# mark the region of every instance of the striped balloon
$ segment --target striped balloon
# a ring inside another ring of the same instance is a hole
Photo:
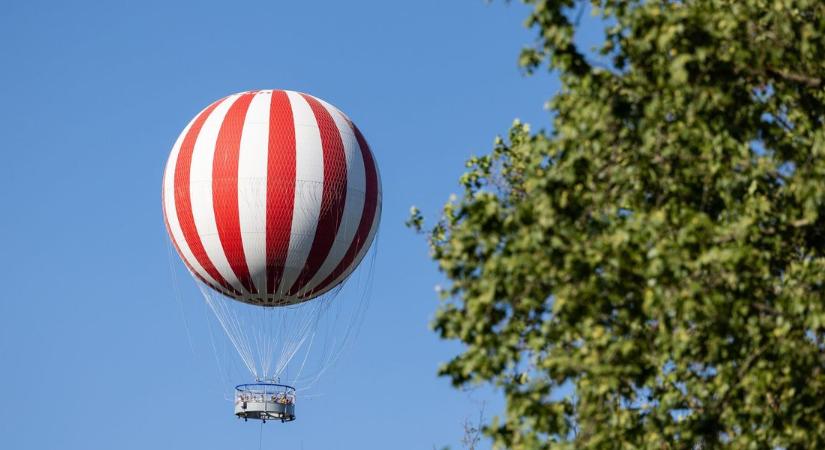
[[[183,130],[173,147],[166,166],[163,182],[163,209],[167,230],[178,253],[192,274],[202,282],[224,295],[243,302],[266,306],[280,306],[298,303],[322,295],[346,279],[365,255],[377,230],[381,209],[381,184],[374,158],[360,130],[337,108],[311,95],[290,91],[263,90],[239,93],[218,100],[199,113]]]

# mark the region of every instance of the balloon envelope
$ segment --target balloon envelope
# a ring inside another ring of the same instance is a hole
[[[370,246],[379,222],[381,206],[381,184],[376,164],[366,140],[350,119],[334,106],[310,95],[291,91],[262,90],[238,93],[216,101],[204,109],[185,127],[173,147],[166,166],[163,182],[163,209],[167,230],[178,253],[192,274],[209,287],[232,299],[263,306],[283,306],[302,302],[324,294],[346,279],[359,263]]]

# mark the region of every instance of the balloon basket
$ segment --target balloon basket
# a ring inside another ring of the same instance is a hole
[[[295,388],[291,386],[272,382],[260,382],[249,384],[242,384],[235,387],[234,411],[236,416],[245,420],[253,419],[263,421],[272,420],[287,422],[295,420]]]

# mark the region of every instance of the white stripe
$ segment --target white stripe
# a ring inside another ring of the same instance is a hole
[[[203,279],[212,284],[219,287],[219,285],[198,262],[187,243],[180,225],[175,203],[175,183],[174,185],[176,165],[183,140],[200,113],[189,122],[189,123],[180,134],[173,147],[168,160],[163,182],[164,198],[164,211],[169,227],[172,239],[176,244],[179,251],[179,256],[188,264],[187,268],[195,271],[196,275],[200,275]]]
[[[243,127],[240,144],[238,170],[238,191],[240,228],[246,262],[258,293],[265,293],[267,289],[266,254],[266,210],[269,122],[269,113],[272,91],[264,91],[255,95],[250,104]]]
[[[226,99],[216,107],[204,123],[195,143],[192,158],[190,174],[190,190],[192,210],[196,229],[205,250],[207,256],[221,276],[238,291],[243,293],[245,290],[229,264],[220,240],[216,223],[213,202],[212,175],[215,146],[220,128],[228,110],[241,94],[235,94]]]
[[[296,92],[286,91],[294,117],[296,153],[296,169],[295,192],[290,240],[284,271],[279,286],[279,293],[284,294],[293,284],[303,269],[311,249],[320,213],[323,188],[323,154],[320,131],[310,105]]]
[[[335,123],[343,142],[347,166],[347,178],[345,206],[337,233],[329,253],[317,272],[299,295],[310,291],[329,276],[341,262],[355,237],[364,207],[365,200],[366,182],[364,163],[357,139],[346,118],[340,111],[322,100],[317,100],[327,109]]]

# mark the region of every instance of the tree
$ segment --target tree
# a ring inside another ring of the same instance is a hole
[[[470,159],[461,181],[463,194],[447,203],[439,221],[427,229],[433,257],[448,280],[433,326],[442,338],[461,341],[465,349],[439,370],[457,386],[490,383],[502,389],[507,411],[484,429],[497,446],[516,449],[551,448],[825,448],[825,81],[825,3],[820,0],[592,0],[592,7],[604,25],[604,43],[591,55],[575,45],[576,17],[584,2],[572,0],[524,0],[533,7],[526,24],[538,31],[537,45],[522,52],[520,63],[529,72],[546,67],[557,72],[563,87],[548,104],[553,116],[551,131],[531,132],[527,125],[515,122],[506,140],[498,138],[491,154]],[[422,215],[415,209],[409,224],[422,230]]]

